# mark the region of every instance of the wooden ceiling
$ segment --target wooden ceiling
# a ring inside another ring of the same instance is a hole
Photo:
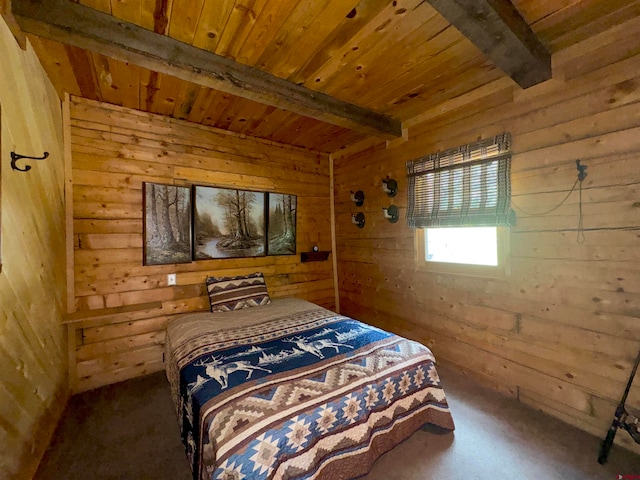
[[[522,88],[498,67],[496,58],[483,52],[475,39],[470,40],[440,13],[446,1],[404,0],[79,0],[81,4],[118,19],[234,61],[243,66],[249,66],[300,87],[312,97],[335,99],[340,110],[341,102],[354,106],[358,113],[388,119],[406,127],[419,123],[422,114],[451,99],[480,88],[497,91]],[[313,116],[282,99],[270,103],[258,95],[238,95],[210,87],[207,83],[181,78],[171,70],[156,68],[154,63],[134,60],[123,61],[121,56],[96,53],[91,42],[85,43],[95,51],[49,39],[57,37],[42,33],[28,36],[57,90],[75,95],[325,152],[333,152],[364,139],[373,133],[365,128],[355,128],[348,122],[337,122],[323,114]],[[513,0],[514,7],[545,49],[552,54],[640,14],[640,2],[613,0]],[[504,2],[489,0],[487,4]],[[462,0],[448,2],[464,4]]]

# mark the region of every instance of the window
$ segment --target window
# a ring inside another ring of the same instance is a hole
[[[416,229],[416,236],[418,264],[427,270],[436,272],[462,274],[489,277],[502,277],[509,274],[509,232],[507,227],[449,227]]]
[[[430,228],[425,231],[425,261],[479,265],[498,266],[497,227],[452,227],[450,228]],[[469,249],[469,238],[473,238],[473,246]]]
[[[418,263],[432,270],[493,276],[506,274],[508,251],[508,227],[515,224],[515,215],[510,206],[510,135],[505,133],[492,138],[434,154],[408,162],[409,192],[407,219],[409,226],[416,229]]]

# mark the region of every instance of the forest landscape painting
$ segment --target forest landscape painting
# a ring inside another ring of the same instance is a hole
[[[273,193],[268,193],[268,200],[269,209],[268,214],[268,255],[292,255],[296,253],[296,221],[297,197],[293,195]]]
[[[144,209],[144,265],[155,265],[179,263],[187,263],[191,261],[191,191],[189,187],[144,183],[143,187]]]
[[[265,193],[245,190],[227,189],[214,187],[196,186],[195,191],[194,220],[195,240],[194,256],[196,260],[204,259],[265,256]]]

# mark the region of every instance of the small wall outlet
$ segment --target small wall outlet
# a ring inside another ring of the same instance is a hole
[[[167,277],[167,285],[169,286],[176,285],[176,275],[175,273],[173,274],[168,274]]]

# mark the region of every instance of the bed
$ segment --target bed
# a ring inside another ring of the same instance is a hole
[[[180,424],[182,437],[195,480],[212,479],[348,479],[366,474],[378,457],[427,424],[445,432],[455,428],[435,366],[434,357],[427,347],[299,299],[274,299],[267,305],[221,313],[202,312],[182,315],[168,323],[165,350],[166,371]]]

